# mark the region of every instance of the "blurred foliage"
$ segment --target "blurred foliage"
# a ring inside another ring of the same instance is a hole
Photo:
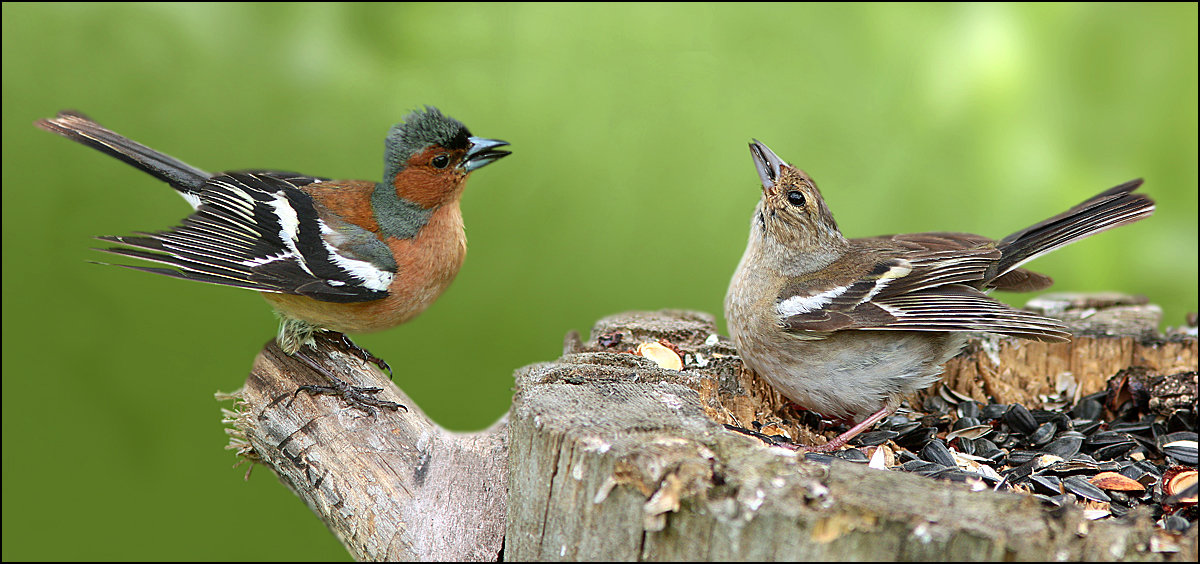
[[[243,484],[210,394],[239,387],[259,346],[274,335],[276,321],[255,294],[91,265],[90,236],[165,228],[188,211],[171,190],[120,162],[35,129],[30,122],[65,108],[80,109],[121,133],[208,170],[269,167],[347,178],[377,178],[384,134],[408,109],[434,104],[483,135],[512,141],[514,156],[473,176],[463,203],[472,251],[455,285],[427,314],[402,328],[355,338],[396,367],[396,380],[436,421],[455,429],[482,429],[509,406],[512,369],[557,357],[563,332],[587,328],[600,316],[631,309],[692,308],[719,314],[728,279],[741,255],[758,187],[746,142],[757,137],[817,178],[843,229],[850,237],[923,230],[961,230],[1001,237],[1130,178],[1141,177],[1160,207],[1152,219],[1056,252],[1032,265],[1056,278],[1058,291],[1116,290],[1149,295],[1174,326],[1197,307],[1196,4],[739,5],[265,4],[3,4],[3,558],[7,560],[344,560],[347,555],[304,506],[264,470]]]

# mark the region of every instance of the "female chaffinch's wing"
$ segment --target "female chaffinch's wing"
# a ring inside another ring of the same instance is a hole
[[[1012,308],[967,285],[980,282],[985,271],[1001,254],[994,248],[987,246],[977,249],[910,251],[899,256],[886,257],[851,253],[817,273],[790,281],[777,298],[777,309],[784,329],[797,334],[819,337],[821,333],[844,330],[972,331],[983,331],[1016,335],[1043,341],[1064,341],[1070,339],[1064,325],[1054,320]]]

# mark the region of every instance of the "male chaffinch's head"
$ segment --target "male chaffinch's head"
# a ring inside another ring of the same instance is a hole
[[[504,141],[474,137],[462,122],[441,113],[437,108],[427,106],[422,110],[415,110],[405,117],[404,121],[392,127],[385,141],[385,160],[384,183],[394,187],[398,195],[427,209],[441,204],[457,195],[469,173],[511,153],[497,148],[509,144]]]
[[[765,145],[755,140],[749,145],[761,180],[763,193],[757,208],[750,237],[761,237],[764,251],[788,255],[840,249],[845,242],[831,213],[812,179],[803,171],[784,162]]]

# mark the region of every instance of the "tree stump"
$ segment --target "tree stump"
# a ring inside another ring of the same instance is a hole
[[[1122,518],[1092,521],[1071,505],[1049,512],[1032,496],[995,492],[836,460],[828,465],[806,461],[803,455],[727,429],[724,424],[746,427],[757,421],[799,441],[820,442],[824,438],[781,415],[792,405],[744,367],[728,339],[716,334],[713,318],[704,312],[667,311],[622,313],[598,321],[586,342],[569,333],[561,359],[518,369],[512,410],[488,431],[454,434],[437,427],[379,371],[335,350],[318,354],[355,385],[383,387],[381,397],[407,405],[409,410],[366,415],[329,396],[294,395],[297,385],[321,383],[321,378],[268,343],[258,358],[234,409],[227,412],[233,447],[252,461],[269,466],[332,530],[357,560],[705,560],[1196,560],[1197,527],[1183,535],[1155,527],[1145,511],[1136,510]],[[1086,299],[1077,296],[1052,298],[1079,301],[1098,311],[1087,318],[1137,320],[1129,324],[1080,325],[1074,342],[1054,345],[987,336],[975,340],[947,366],[945,381],[964,395],[1019,401],[1051,393],[1083,395],[1103,389],[1109,377],[1133,365],[1165,373],[1197,370],[1196,334],[1158,337],[1153,307],[1127,298]],[[681,370],[666,369],[650,358],[665,351],[677,355]],[[1058,314],[1079,309],[1070,302]]]

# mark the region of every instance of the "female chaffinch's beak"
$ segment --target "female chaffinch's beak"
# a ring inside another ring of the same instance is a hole
[[[781,167],[786,164],[768,147],[764,144],[756,140],[752,140],[750,147],[756,168],[762,182],[764,190],[766,190],[773,187],[780,174]]]

